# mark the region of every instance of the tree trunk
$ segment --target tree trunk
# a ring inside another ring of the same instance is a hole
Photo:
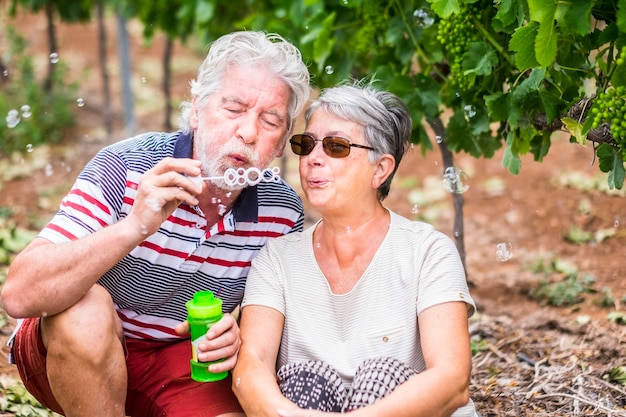
[[[461,259],[464,268],[466,272],[466,278],[468,276],[465,258],[466,258],[464,242],[464,218],[463,211],[464,199],[462,193],[452,193],[452,195],[454,210],[454,221],[453,232],[455,243]],[[448,147],[445,141],[445,128],[440,118],[429,120],[430,127],[434,130],[436,137],[441,138],[438,142],[439,147],[441,152],[444,165],[444,170],[454,166],[453,154]]]
[[[134,135],[137,127],[134,112],[134,105],[131,84],[131,79],[132,75],[131,70],[129,46],[128,34],[126,28],[126,20],[119,8],[116,10],[118,29],[118,35],[119,55],[121,63],[121,70],[123,102],[123,109],[125,125],[125,130],[127,135]]]
[[[49,49],[48,72],[43,87],[45,92],[48,93],[52,92],[54,81],[55,66],[58,61],[58,49],[54,19],[54,2],[46,2],[45,10],[47,21],[47,31],[49,43]]]
[[[107,48],[107,37],[104,19],[104,9],[103,0],[98,0],[96,3],[97,11],[98,27],[99,49],[99,57],[104,101],[103,106],[103,113],[104,123],[107,134],[111,134],[113,130],[113,115],[111,106],[110,78],[108,73],[107,56],[106,50]]]
[[[171,91],[171,59],[173,50],[174,42],[173,38],[168,35],[163,56],[163,73],[162,88],[165,100],[165,119],[164,126],[166,131],[172,131],[172,126],[171,120],[172,114]]]

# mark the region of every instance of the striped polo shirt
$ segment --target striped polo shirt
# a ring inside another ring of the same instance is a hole
[[[179,338],[173,328],[186,317],[185,302],[192,298],[194,291],[211,290],[222,299],[224,312],[230,312],[241,302],[251,261],[268,239],[303,229],[304,218],[302,201],[294,190],[282,180],[278,182],[269,181],[245,188],[231,210],[207,231],[207,220],[199,209],[183,203],[172,214],[155,234],[149,236],[117,264],[104,274],[98,282],[111,293],[127,337],[163,340]],[[55,243],[62,243],[83,238],[127,216],[133,206],[140,176],[166,157],[192,157],[192,137],[181,132],[168,133],[147,133],[111,145],[103,149],[86,165],[70,191],[61,202],[60,209],[39,235]]]

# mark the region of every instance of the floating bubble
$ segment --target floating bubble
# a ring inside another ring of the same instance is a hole
[[[465,192],[469,189],[469,185],[465,183],[469,178],[467,174],[458,167],[447,167],[444,173],[443,183],[446,190],[451,193],[461,194]]]
[[[21,119],[18,111],[14,109],[10,109],[12,110],[9,110],[5,120],[8,128],[15,128],[19,123]]]
[[[212,197],[211,201],[213,203],[211,204],[215,204],[217,203],[217,199],[216,197]]]
[[[433,25],[435,19],[430,10],[425,8],[417,9],[413,12],[414,21],[417,27],[423,28],[427,28]]]
[[[157,212],[161,211],[162,207],[162,205],[158,198],[153,197],[146,199],[146,204],[147,204],[149,208],[156,212]]]
[[[78,98],[76,101],[78,107],[83,107],[85,104],[85,102],[83,98]]]
[[[49,177],[53,174],[54,170],[52,164],[48,163],[45,167],[45,169],[44,171],[46,176]]]
[[[52,64],[55,64],[59,62],[59,57],[58,53],[54,52],[52,53],[51,53],[49,57]]]
[[[327,65],[325,68],[325,72],[330,75],[334,73],[334,69],[331,65]]]
[[[218,213],[221,217],[222,216],[226,213],[227,209],[226,205],[220,204],[218,206]]]
[[[502,242],[497,245],[496,250],[496,257],[497,261],[501,262],[505,262],[511,259],[513,255],[512,250],[512,243],[510,242]]]
[[[464,108],[465,117],[469,119],[474,117],[476,114],[476,110],[474,106],[472,105],[465,105]]]
[[[31,117],[32,115],[31,107],[29,105],[25,104],[26,105],[22,105],[20,109],[21,111],[21,117],[26,119]]]
[[[6,77],[10,76],[9,75],[9,71],[8,70],[4,70],[3,72],[3,76]]]
[[[419,208],[417,204],[416,204],[412,206],[411,212],[412,214],[416,214],[419,213]]]
[[[31,144],[27,144],[26,149],[27,152],[30,153],[34,151],[34,146]]]
[[[437,143],[442,143],[443,141],[443,136],[439,135],[436,135],[435,138]]]
[[[614,221],[614,228],[617,228],[615,229],[619,228],[620,224],[620,220],[616,218]]]

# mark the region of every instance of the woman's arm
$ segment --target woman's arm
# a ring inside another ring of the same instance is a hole
[[[242,309],[240,328],[242,344],[239,354],[237,363],[233,371],[233,390],[248,417],[267,416],[277,417],[277,409],[298,409],[298,407],[282,395],[278,386],[276,376],[276,361],[283,331],[284,317],[280,312],[269,307],[250,305]]]

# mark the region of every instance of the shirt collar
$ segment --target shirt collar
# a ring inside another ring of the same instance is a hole
[[[235,221],[240,222],[258,222],[258,194],[257,185],[244,188],[234,204],[233,209],[232,209]],[[189,133],[180,132],[175,144],[173,155],[176,158],[191,158],[193,155],[193,135]]]

